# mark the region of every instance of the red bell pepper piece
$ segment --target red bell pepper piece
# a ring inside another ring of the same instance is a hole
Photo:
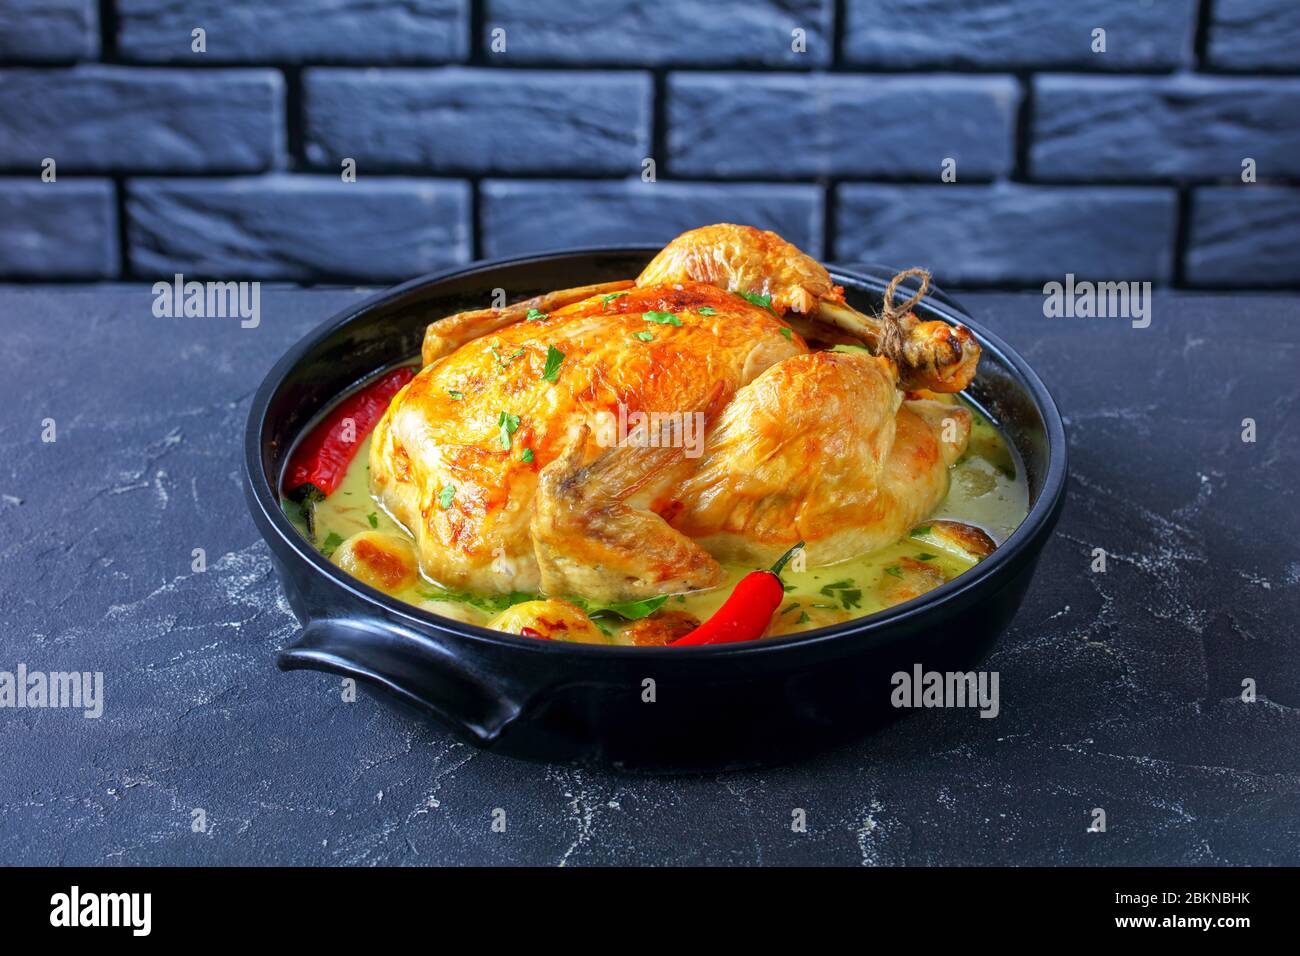
[[[784,554],[771,569],[752,572],[743,577],[726,601],[713,616],[694,630],[673,642],[670,646],[706,645],[747,641],[762,637],[785,594],[780,572],[797,551],[805,546],[801,541]]]
[[[325,498],[336,490],[361,444],[377,424],[393,398],[415,375],[416,368],[405,366],[388,372],[342,401],[300,442],[293,454],[285,477],[284,488],[287,495],[297,498],[312,496],[314,492]],[[353,427],[346,427],[350,419]]]

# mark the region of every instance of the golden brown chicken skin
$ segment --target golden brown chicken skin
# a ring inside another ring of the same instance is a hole
[[[792,358],[772,367],[738,393],[711,432],[697,468],[681,482],[671,500],[660,505],[674,527],[723,559],[767,565],[796,542],[805,541],[808,562],[820,566],[869,552],[894,542],[942,501],[948,489],[948,467],[966,447],[971,423],[969,412],[957,406],[923,401],[903,401],[892,362],[866,353],[816,352]]]

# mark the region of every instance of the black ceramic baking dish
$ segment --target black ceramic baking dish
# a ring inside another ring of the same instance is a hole
[[[246,435],[246,497],[303,632],[277,659],[283,669],[310,668],[355,677],[433,717],[473,745],[537,760],[595,763],[646,771],[705,771],[786,761],[850,737],[899,714],[890,705],[891,675],[919,663],[927,670],[970,669],[984,657],[1017,610],[1063,503],[1067,464],[1063,422],[1046,387],[1020,357],[941,292],[932,292],[916,311],[924,318],[964,323],[976,334],[985,350],[969,395],[993,417],[1016,448],[1027,471],[1032,509],[1023,524],[994,554],[970,571],[917,599],[868,617],[797,635],[723,646],[686,648],[602,646],[524,639],[433,615],[380,593],[336,568],[302,537],[282,512],[276,489],[293,443],[337,398],[375,374],[418,354],[426,323],[459,310],[482,307],[502,288],[511,301],[544,291],[635,276],[657,249],[615,248],[538,255],[487,262],[411,281],[341,312],[290,350],[272,369],[253,399]],[[829,270],[858,309],[877,310],[893,269],[854,265]]]

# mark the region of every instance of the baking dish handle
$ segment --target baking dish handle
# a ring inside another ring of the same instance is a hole
[[[473,744],[489,748],[523,712],[523,703],[495,682],[487,682],[437,642],[390,623],[334,618],[310,620],[296,641],[276,657],[281,670],[314,669],[365,680],[428,713]]]

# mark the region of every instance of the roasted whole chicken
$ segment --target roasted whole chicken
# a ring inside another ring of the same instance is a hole
[[[510,306],[462,313],[431,323],[423,345],[424,368],[394,399],[373,433],[369,462],[371,491],[414,538],[420,571],[445,586],[485,593],[530,592],[613,603],[715,586],[723,576],[720,562],[767,564],[802,540],[809,566],[833,563],[893,543],[934,510],[948,491],[948,466],[963,453],[970,433],[970,412],[943,397],[970,384],[980,351],[969,331],[940,322],[921,322],[890,293],[879,317],[853,310],[823,267],[772,232],[721,223],[684,233],[663,249],[636,279],[555,292]]]

